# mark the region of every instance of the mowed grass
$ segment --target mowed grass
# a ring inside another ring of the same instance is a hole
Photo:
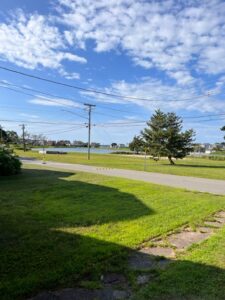
[[[208,216],[217,211],[225,208],[225,197],[193,192],[134,181],[84,173],[73,173],[54,170],[36,169],[30,167],[23,170],[22,175],[0,179],[0,220],[1,232],[0,262],[1,278],[0,289],[1,299],[23,299],[45,289],[57,289],[61,287],[72,287],[80,285],[99,286],[101,275],[107,272],[121,272],[127,274],[127,262],[128,250],[134,249],[145,240],[168,232],[188,223],[193,225],[200,223]],[[220,263],[220,259],[224,259],[224,252],[220,253],[211,246],[211,257],[218,259],[217,266],[223,268],[224,264]],[[224,246],[224,235],[218,240],[217,249],[222,240]],[[203,261],[207,266],[207,254],[205,259],[203,255]],[[184,267],[180,272],[187,272]],[[192,284],[187,282],[189,289]],[[200,273],[204,273],[204,267]],[[195,265],[195,255],[193,259]]]
[[[164,159],[157,162],[151,159],[147,159],[146,167],[146,171],[185,176],[190,176],[214,179],[218,179],[225,180],[225,161],[218,161],[212,160],[205,158],[186,158],[182,160],[177,160],[174,166],[169,164],[168,160]],[[70,163],[75,163],[89,165],[106,167],[111,168],[117,168],[135,170],[144,170],[144,158],[135,157],[115,154],[92,154],[90,162],[87,159],[87,154],[83,153],[69,153],[64,155],[50,154],[46,154],[45,159],[47,160]],[[30,151],[25,152],[21,151],[16,152],[21,156],[32,157],[42,159],[42,155],[36,152]]]

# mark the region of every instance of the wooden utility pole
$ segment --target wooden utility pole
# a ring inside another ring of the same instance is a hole
[[[85,103],[84,102],[85,107],[86,105],[88,109],[88,127],[87,125],[88,129],[88,160],[90,160],[90,156],[91,140],[91,116],[92,108],[96,106],[96,105]]]
[[[23,127],[22,128],[22,135],[23,143],[23,147],[24,153],[26,151],[26,147],[25,134],[25,125],[23,124],[19,126]]]

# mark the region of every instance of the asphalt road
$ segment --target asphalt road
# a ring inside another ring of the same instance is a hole
[[[48,161],[44,164],[40,161],[32,159],[22,159],[21,161],[25,164],[40,165],[38,166],[48,167],[66,170],[74,171],[78,171],[104,175],[108,176],[112,176],[148,182],[173,187],[183,188],[189,190],[210,193],[220,195],[225,195],[225,180],[217,180],[201,178],[185,176],[181,176],[165,174],[156,173],[140,171],[119,169],[115,169],[100,167],[91,166],[85,165],[64,163],[52,162]]]

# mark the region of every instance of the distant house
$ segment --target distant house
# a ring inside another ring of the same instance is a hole
[[[124,144],[119,144],[119,148],[125,148],[127,146]]]
[[[92,142],[91,145],[91,147],[95,148],[99,148],[100,147],[100,143]]]
[[[45,144],[48,146],[56,146],[56,141],[52,140],[48,140],[48,142],[47,140]]]
[[[74,140],[76,141],[73,141],[72,145],[75,147],[87,147],[87,143],[84,142],[79,140]]]
[[[61,140],[56,142],[56,146],[59,146],[63,147],[67,146],[71,146],[71,142],[68,140]]]
[[[213,151],[214,147],[215,146],[209,143],[202,143],[200,144],[195,144],[193,145],[194,149],[193,153],[198,154],[211,154]]]

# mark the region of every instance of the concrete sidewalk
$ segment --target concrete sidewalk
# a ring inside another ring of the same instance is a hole
[[[84,165],[77,164],[61,163],[54,162],[48,161],[43,165],[41,161],[30,159],[25,159],[21,159],[23,164],[29,164],[66,170],[86,172],[105,175],[110,176],[120,177],[129,179],[138,180],[173,187],[183,188],[189,190],[197,191],[202,192],[206,192],[219,195],[225,195],[225,180],[217,180],[201,178],[193,177],[172,175],[166,174],[154,173],[141,171],[118,169],[114,169]]]

